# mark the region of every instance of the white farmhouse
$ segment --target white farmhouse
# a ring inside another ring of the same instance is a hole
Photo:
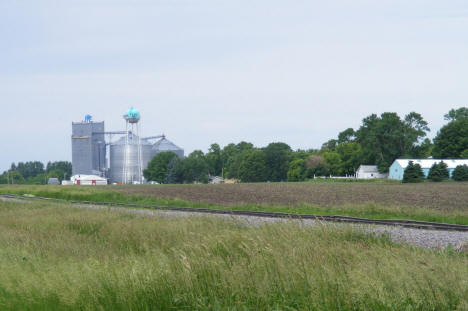
[[[356,173],[356,178],[364,179],[383,178],[387,178],[388,174],[379,173],[377,165],[360,165]]]

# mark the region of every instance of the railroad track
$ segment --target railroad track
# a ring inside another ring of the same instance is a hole
[[[346,216],[328,215],[297,214],[273,212],[246,211],[234,210],[223,210],[200,208],[174,207],[166,206],[130,204],[110,202],[102,202],[71,200],[59,199],[26,195],[0,194],[0,196],[7,198],[22,199],[32,199],[71,203],[74,204],[81,204],[107,206],[114,206],[138,208],[158,210],[177,211],[194,213],[215,214],[242,216],[248,216],[270,218],[297,219],[310,219],[320,221],[365,224],[373,225],[396,226],[409,228],[433,230],[456,231],[468,232],[468,225],[462,225],[410,220],[379,220]]]

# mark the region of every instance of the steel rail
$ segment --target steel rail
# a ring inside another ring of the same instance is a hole
[[[145,205],[124,203],[108,202],[103,202],[76,200],[71,200],[24,195],[8,194],[0,194],[3,197],[19,199],[33,199],[62,202],[74,204],[79,204],[128,207],[158,210],[177,211],[194,213],[215,214],[238,216],[248,216],[270,218],[297,219],[309,219],[319,221],[364,224],[373,225],[396,226],[408,228],[432,230],[459,231],[468,232],[468,225],[463,225],[411,220],[389,219],[372,219],[347,216],[331,215],[297,214],[291,213],[271,212],[232,210],[227,210],[200,208],[178,207],[151,205]]]

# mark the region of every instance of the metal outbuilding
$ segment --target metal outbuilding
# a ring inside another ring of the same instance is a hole
[[[427,177],[431,168],[433,164],[438,163],[442,161],[447,164],[447,168],[449,172],[450,177],[451,177],[454,169],[459,165],[468,165],[468,159],[396,159],[390,167],[389,170],[389,179],[402,180],[403,178],[404,171],[408,165],[411,160],[415,164],[419,164],[421,167],[425,177]]]

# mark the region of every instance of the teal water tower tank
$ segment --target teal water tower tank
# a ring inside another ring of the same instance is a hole
[[[137,123],[140,119],[140,112],[136,109],[132,107],[131,108],[127,110],[126,114],[124,116],[125,120],[126,120],[130,123]]]

